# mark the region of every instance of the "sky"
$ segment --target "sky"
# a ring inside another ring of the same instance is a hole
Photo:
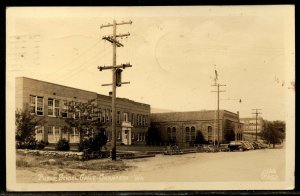
[[[152,107],[175,111],[213,110],[217,108],[217,94],[214,86],[215,70],[217,70],[219,83],[226,85],[219,88],[225,92],[220,93],[220,108],[235,112],[239,111],[241,117],[253,117],[253,109],[257,108],[261,109],[261,116],[268,120],[284,120],[288,117],[294,116],[294,84],[295,79],[294,42],[294,6],[192,6],[188,7],[47,7],[7,8],[7,61],[6,68],[8,89],[14,86],[14,77],[23,76],[95,92],[107,95],[111,90],[111,86],[104,87],[100,85],[110,83],[113,75],[109,69],[101,72],[96,67],[112,65],[112,45],[108,42],[101,39],[104,35],[112,35],[112,27],[99,29],[101,25],[111,23],[115,20],[119,22],[132,20],[132,25],[117,25],[117,34],[131,33],[129,37],[118,40],[125,45],[117,48],[117,64],[130,62],[132,68],[126,68],[122,73],[122,80],[129,83],[117,88],[117,96],[148,104]]]

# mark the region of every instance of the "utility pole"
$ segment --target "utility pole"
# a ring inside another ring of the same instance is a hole
[[[117,25],[133,24],[132,23],[132,21],[124,22],[123,20],[121,23],[117,23],[114,19],[113,24],[101,25],[100,29],[104,28],[105,27],[113,27],[113,35],[107,36],[103,36],[102,39],[106,40],[112,43],[113,49],[113,65],[111,66],[102,66],[104,67],[97,66],[100,71],[107,69],[111,69],[112,71],[112,84],[104,84],[101,86],[107,86],[112,85],[112,152],[111,157],[112,155],[112,160],[116,160],[116,86],[120,87],[121,85],[122,84],[129,84],[129,82],[125,82],[123,83],[120,81],[122,69],[121,68],[125,69],[127,67],[131,67],[133,66],[128,63],[126,64],[116,65],[116,47],[123,47],[123,44],[118,41],[116,37],[126,37],[130,35],[129,33],[125,34],[121,34],[117,35],[116,32]]]
[[[217,136],[218,146],[220,146],[220,132],[219,128],[220,130],[219,123],[219,99],[220,101],[219,96],[220,92],[227,92],[223,90],[223,91],[220,90],[220,86],[225,86],[227,85],[218,84],[220,83],[216,83],[213,85],[210,86],[215,86],[217,87],[217,91],[210,91],[213,92],[217,92]]]
[[[251,113],[256,115],[256,136],[255,141],[257,141],[257,120],[258,114],[262,114],[262,113],[258,111],[263,109],[251,109],[256,111],[253,113]]]

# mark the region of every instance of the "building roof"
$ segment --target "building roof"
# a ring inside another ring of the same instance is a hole
[[[44,83],[54,85],[57,87],[73,89],[76,90],[88,93],[94,93],[99,98],[111,100],[111,96],[107,95],[99,94],[95,92],[84,90],[76,88],[63,85],[53,83],[49,82],[36,79],[25,77],[16,77],[19,78],[23,79],[32,80],[37,82]],[[123,100],[122,101],[134,104],[138,104],[143,106],[147,106],[150,107],[150,105],[148,104],[138,102],[125,98],[118,97],[115,99],[119,100]]]
[[[204,120],[210,120],[215,119],[217,114],[216,110],[205,110],[201,111],[197,111],[179,112],[159,113],[153,113],[149,116],[151,116],[151,122],[161,122],[180,121],[185,121]],[[220,110],[220,118],[222,118],[224,111],[225,110]]]

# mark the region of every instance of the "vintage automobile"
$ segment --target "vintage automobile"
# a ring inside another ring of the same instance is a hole
[[[255,141],[260,147],[261,149],[268,148],[268,146],[262,142],[260,141]]]
[[[219,149],[220,152],[229,152],[230,151],[229,144],[220,144]]]
[[[228,146],[231,152],[232,151],[242,151],[246,150],[245,146],[240,142],[235,141],[231,141]]]
[[[254,148],[252,144],[250,142],[246,141],[241,141],[242,144],[246,151],[247,150],[254,150]]]

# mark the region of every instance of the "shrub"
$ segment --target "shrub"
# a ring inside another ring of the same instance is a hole
[[[56,150],[61,151],[69,151],[70,148],[69,143],[67,140],[63,139],[61,139],[61,141],[60,139],[56,145]]]
[[[29,138],[31,139],[27,139],[24,141],[17,141],[16,145],[17,149],[36,149],[36,145],[37,141],[33,138]]]
[[[83,138],[80,142],[78,147],[79,151],[84,151],[82,150],[89,149],[91,151],[96,151],[100,150],[102,146],[106,144],[107,140],[107,136],[105,135],[103,130],[100,130],[100,133],[98,133],[93,137],[95,138],[89,137],[91,138]]]
[[[36,142],[36,149],[45,149],[43,148],[47,145],[46,144],[43,140],[41,141]]]

